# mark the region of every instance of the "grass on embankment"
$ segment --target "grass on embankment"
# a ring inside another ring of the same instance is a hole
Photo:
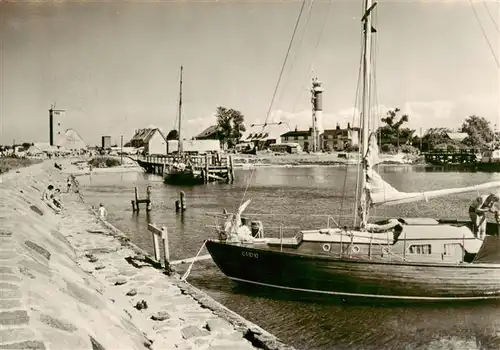
[[[92,159],[88,162],[88,164],[95,168],[107,168],[114,167],[122,165],[121,164],[120,160],[112,157],[100,156],[102,157],[96,157]]]
[[[32,158],[21,158],[9,156],[10,157],[0,157],[0,174],[6,173],[6,172],[20,168],[25,167],[27,167],[34,164],[40,163],[44,160],[40,159]]]

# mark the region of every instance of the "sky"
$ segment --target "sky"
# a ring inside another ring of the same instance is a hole
[[[215,122],[214,112],[218,106],[236,109],[244,114],[247,125],[269,121],[286,121],[291,127],[306,128],[311,124],[310,84],[314,74],[324,86],[323,123],[325,128],[344,126],[356,115],[356,99],[361,43],[362,0],[307,0],[274,103],[272,99],[302,1],[222,1],[183,1],[43,2],[0,3],[0,144],[48,141],[48,110],[52,103],[66,111],[62,126],[76,130],[89,145],[100,144],[101,135],[111,135],[113,143],[118,143],[122,134],[126,143],[138,128],[155,126],[167,131],[175,127],[179,94],[179,69],[184,65],[183,88],[183,136],[194,136]],[[388,108],[397,107],[410,116],[409,126],[416,129],[434,127],[459,127],[466,117],[473,114],[483,116],[500,127],[500,108],[499,69],[468,0],[445,1],[380,0],[372,17],[377,31],[374,37],[376,97],[374,102],[381,114]],[[474,1],[474,7],[496,56],[500,61],[500,6],[497,1],[483,2]]]

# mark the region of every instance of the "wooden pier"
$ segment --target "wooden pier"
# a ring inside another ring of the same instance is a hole
[[[209,154],[203,155],[188,155],[183,157],[182,161],[194,176],[199,176],[203,183],[224,181],[230,183],[234,182],[234,164],[232,155]],[[169,168],[179,161],[179,157],[175,155],[153,155],[149,156],[139,156],[137,159],[138,164],[146,170],[146,172],[163,176],[167,173]]]

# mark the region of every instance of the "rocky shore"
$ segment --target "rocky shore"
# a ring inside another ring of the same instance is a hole
[[[46,162],[4,175],[0,189],[2,194],[0,236],[0,349],[236,349],[292,349],[261,328],[248,322],[187,283],[181,281],[175,273],[170,276],[148,263],[147,254],[129,242],[127,237],[108,223],[98,219],[77,193],[63,193],[64,210],[57,214],[41,200],[42,192],[50,182],[57,187],[64,188],[66,176],[53,167],[53,162]]]

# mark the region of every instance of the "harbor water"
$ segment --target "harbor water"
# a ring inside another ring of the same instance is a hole
[[[234,184],[211,184],[192,187],[176,187],[163,184],[162,177],[139,172],[93,174],[77,177],[87,203],[96,206],[103,202],[108,212],[108,221],[127,234],[133,242],[152,253],[152,238],[146,227],[150,223],[168,228],[172,260],[195,257],[206,238],[216,238],[212,225],[217,225],[217,218],[209,213],[234,212],[245,199],[253,199],[242,216],[262,221],[266,235],[292,236],[300,229],[310,229],[342,224],[352,224],[355,214],[355,186],[357,175],[357,167],[265,167],[237,171]],[[238,285],[224,276],[211,260],[195,263],[187,280],[245,318],[261,326],[296,348],[303,349],[500,349],[500,302],[466,304],[386,306],[359,305],[348,303],[290,299],[280,291],[265,291]],[[446,172],[434,167],[401,165],[380,167],[379,172],[386,181],[400,191],[415,191],[467,186],[500,179],[500,174],[473,172]],[[467,219],[468,206],[476,193],[468,193],[392,207],[378,208],[370,213],[375,216],[460,218]],[[139,189],[139,196],[144,198],[148,184],[152,186],[152,211],[147,214],[144,205],[139,213],[133,213],[131,205],[136,185]],[[186,193],[187,209],[182,215],[175,212],[175,203],[181,190]]]

